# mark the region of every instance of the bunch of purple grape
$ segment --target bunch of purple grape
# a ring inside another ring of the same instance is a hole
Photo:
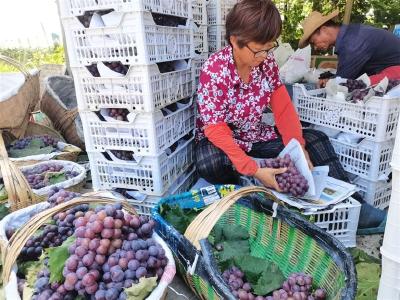
[[[70,200],[76,197],[79,197],[80,195],[79,193],[71,192],[57,187],[53,187],[49,192],[47,202],[51,203],[50,204],[50,208]]]
[[[55,163],[47,163],[35,166],[22,171],[23,174],[27,180],[30,186],[34,189],[39,189],[43,188],[49,184],[48,178],[46,178],[46,172],[60,172],[64,169],[63,165]],[[75,177],[79,175],[79,172],[73,170],[69,170],[64,172],[65,178],[70,179]]]
[[[71,300],[76,299],[77,295],[76,291],[66,291],[62,285],[58,283],[50,283],[50,272],[46,266],[37,274],[37,279],[34,286],[34,292],[31,299],[34,300]],[[57,291],[57,295],[55,295],[54,291]],[[45,265],[47,262],[45,259]]]
[[[127,117],[129,113],[130,112],[126,109],[118,108],[110,108],[106,110],[109,116],[119,121],[128,121]]]
[[[160,73],[166,73],[175,71],[175,69],[173,63],[174,62],[162,62],[157,64],[159,69]]]
[[[86,66],[86,67],[91,74],[95,77],[100,77],[100,74],[97,68],[97,65],[95,64],[91,64],[93,65]]]
[[[17,140],[12,143],[9,148],[12,149],[17,149],[21,150],[26,148],[33,140],[39,140],[43,141],[45,147],[52,146],[56,148],[57,146],[58,140],[51,136],[47,135],[34,135],[36,136],[31,136],[20,139]]]
[[[348,79],[347,78],[346,82],[342,83],[339,84],[348,88],[348,92],[352,92],[356,90],[363,89],[365,89],[367,86],[362,80]]]
[[[103,62],[105,63],[103,64],[112,70],[123,75],[126,75],[129,69],[129,65],[124,65],[120,62],[116,61],[112,62]]]
[[[390,90],[399,85],[400,85],[400,80],[393,79],[389,79],[389,81],[386,92],[390,91]]]
[[[186,19],[181,17],[174,16],[161,14],[153,13],[152,12],[153,19],[156,24],[156,25],[173,27],[177,27],[180,25],[186,25]]]
[[[132,151],[116,150],[111,150],[112,153],[119,159],[127,161],[132,161],[133,159],[133,153]]]
[[[320,288],[317,289],[313,292],[312,284],[313,280],[312,276],[302,273],[293,273],[288,276],[287,280],[283,283],[281,289],[273,291],[271,295],[266,297],[265,300],[326,300],[326,291]]]
[[[289,154],[285,154],[284,157],[279,157],[272,159],[267,159],[260,161],[260,167],[273,168],[287,168],[287,171],[281,174],[275,176],[280,189],[285,193],[289,193],[295,197],[302,197],[307,192],[309,187],[307,179],[301,174],[291,159]]]
[[[250,284],[251,283],[245,282],[244,274],[240,269],[235,266],[232,266],[232,267],[224,271],[222,275],[226,283],[228,283],[233,295],[239,299],[247,299],[252,300],[257,299],[257,300],[261,299],[264,300],[264,297],[258,298],[250,292],[252,288]]]
[[[70,179],[78,176],[79,174],[79,172],[72,170],[68,170],[64,172],[66,179]]]
[[[55,225],[49,224],[45,225],[40,233],[34,236],[30,237],[24,246],[21,252],[20,259],[25,260],[34,260],[38,258],[41,254],[43,249],[50,247],[55,247],[59,246],[70,236],[74,233],[74,227],[73,223],[76,217],[80,216],[84,212],[89,210],[89,205],[83,204],[75,207],[66,211],[67,212],[62,212],[54,216],[53,219],[55,221]]]
[[[129,287],[138,282],[141,277],[161,277],[164,272],[164,268],[168,263],[164,249],[151,238],[155,224],[155,222],[144,216],[134,216],[123,212],[121,203],[117,203],[113,205],[99,206],[94,210],[88,210],[89,206],[84,207],[85,211],[68,211],[58,214],[59,226],[63,228],[73,223],[74,233],[76,240],[68,249],[70,255],[65,264],[63,270],[64,282],[49,286],[43,279],[43,288],[35,290],[36,300],[45,299],[67,299],[66,295],[79,295],[88,299],[101,300],[108,299],[113,300],[128,299],[123,289]]]
[[[362,90],[354,90],[351,97],[352,102],[359,102],[364,100],[364,99],[368,94],[370,89],[364,89]]]

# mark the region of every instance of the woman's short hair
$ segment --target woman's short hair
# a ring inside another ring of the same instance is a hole
[[[243,48],[247,43],[252,42],[263,44],[277,39],[281,33],[282,29],[282,21],[279,11],[271,0],[241,0],[236,4],[228,14],[226,20],[226,39],[229,44],[230,42],[230,36],[237,36],[238,46]]]

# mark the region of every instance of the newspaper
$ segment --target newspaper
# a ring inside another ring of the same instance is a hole
[[[289,194],[281,193],[271,189],[271,191],[277,198],[291,206],[292,206],[304,211],[305,214],[314,212],[343,201],[348,198],[358,190],[355,185],[339,180],[328,176],[329,170],[329,166],[320,166],[314,167],[312,171],[309,170],[303,151],[299,143],[295,140],[291,140],[285,148],[279,155],[280,158],[287,153],[289,154],[302,175],[306,177],[310,187],[304,196],[300,198],[294,197]],[[243,183],[250,184],[262,185],[258,180],[254,178],[242,177]]]

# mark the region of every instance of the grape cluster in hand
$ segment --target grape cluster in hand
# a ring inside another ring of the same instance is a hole
[[[295,197],[300,197],[304,196],[307,191],[309,187],[307,179],[301,174],[291,159],[289,154],[285,154],[284,157],[279,157],[271,159],[267,159],[260,161],[260,167],[265,168],[288,168],[285,172],[281,174],[275,175],[276,180],[281,190],[286,193],[289,193]]]

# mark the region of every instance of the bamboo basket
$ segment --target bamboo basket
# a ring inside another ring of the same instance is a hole
[[[0,170],[8,196],[8,202],[10,206],[10,211],[15,211],[26,207],[43,201],[47,199],[47,194],[39,195],[35,194],[29,184],[25,177],[22,173],[18,166],[11,161],[8,156],[4,143],[3,136],[0,131]],[[84,180],[66,189],[73,192],[79,192],[82,188],[85,183]]]
[[[200,299],[235,299],[222,277],[213,255],[212,249],[207,239],[212,229],[216,223],[227,226],[235,224],[241,225],[248,229],[250,236],[250,247],[253,255],[270,260],[277,264],[286,277],[292,272],[304,272],[313,276],[316,285],[326,290],[328,295],[327,300],[347,300],[354,299],[357,287],[355,268],[351,256],[343,245],[337,240],[322,230],[286,208],[272,203],[278,201],[270,191],[262,187],[247,187],[232,192],[224,197],[229,186],[216,186],[215,189],[222,199],[211,204],[200,213],[189,226],[183,236],[178,232],[161,217],[160,210],[162,204],[168,203],[187,208],[192,204],[197,208],[205,206],[203,198],[204,191],[194,191],[163,199],[159,203],[153,210],[153,217],[158,224],[157,231],[167,242],[171,248],[177,261],[177,268],[188,285]]]
[[[58,139],[61,141],[64,141],[64,139],[58,132],[51,128],[40,124],[34,123],[30,123],[23,137],[38,135],[48,135]],[[81,149],[71,144],[66,146],[63,152],[61,152],[52,157],[51,159],[58,160],[77,161],[78,156],[81,151]],[[29,157],[29,160],[21,159],[9,158],[18,167],[31,165],[37,163],[42,162],[44,159],[34,159],[35,157],[34,155]],[[5,147],[15,140],[15,137],[6,133],[4,133],[8,135],[0,141],[0,147]]]
[[[52,217],[58,213],[66,210],[81,204],[111,204],[116,203],[116,201],[121,203],[124,210],[130,214],[134,215],[138,215],[135,209],[128,203],[126,199],[115,199],[102,196],[102,192],[91,192],[58,205],[44,210],[34,216],[21,228],[15,232],[7,243],[2,240],[2,262],[3,264],[2,279],[6,286],[12,279],[13,268],[20,253],[23,247],[31,236]],[[164,275],[160,278],[159,286],[154,289],[147,299],[153,300],[158,299],[162,300],[166,298],[167,292],[167,286],[172,280],[175,274],[175,265],[170,252],[166,244],[157,236],[155,239],[164,249],[170,261],[164,271]]]
[[[45,113],[50,119],[56,129],[62,133],[68,143],[75,145],[81,149],[85,149],[85,146],[83,138],[83,133],[80,133],[77,120],[80,118],[78,113],[76,96],[73,79],[68,76],[51,76],[45,79],[45,90],[41,98],[40,103],[41,111]]]
[[[0,60],[5,62],[13,66],[21,72],[25,78],[25,82],[18,91],[18,94],[12,96],[8,99],[0,102],[0,128],[4,130],[8,130],[18,137],[22,136],[28,125],[30,114],[34,109],[39,100],[39,74],[31,75],[25,67],[16,60],[0,54]]]

